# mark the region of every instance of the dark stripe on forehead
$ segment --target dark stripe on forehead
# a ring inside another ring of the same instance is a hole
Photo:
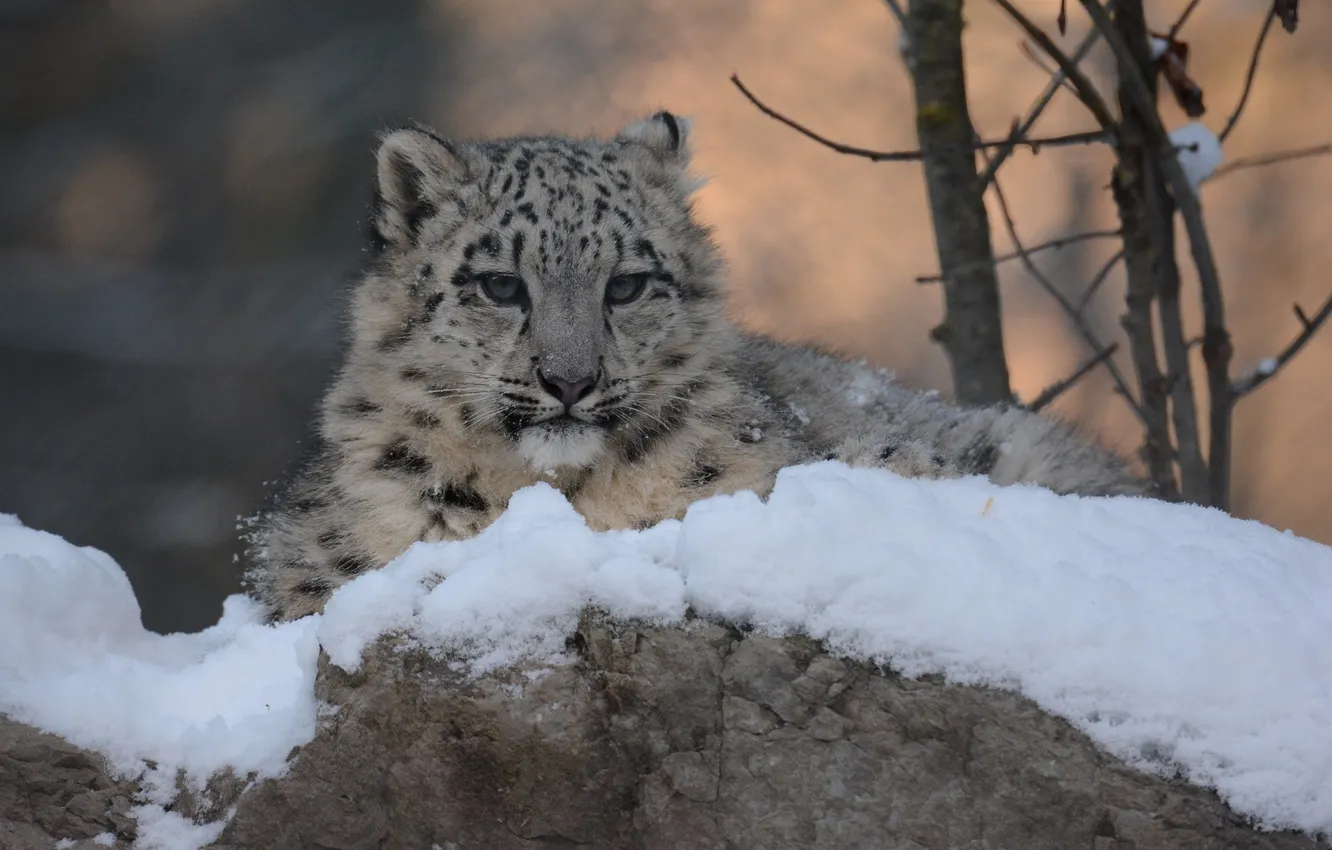
[[[511,251],[512,264],[516,272],[519,269],[525,241],[525,235],[521,232],[516,232],[513,237]]]

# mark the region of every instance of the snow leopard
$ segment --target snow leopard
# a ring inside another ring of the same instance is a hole
[[[380,140],[369,224],[371,259],[351,297],[346,358],[322,403],[314,452],[257,523],[247,554],[249,587],[276,621],[320,612],[336,587],[383,566],[415,542],[462,539],[477,534],[504,511],[512,493],[542,480],[559,489],[595,530],[642,528],[682,515],[691,503],[711,495],[751,490],[765,498],[782,467],[826,458],[921,477],[986,476],[998,484],[1034,483],[1068,495],[1141,495],[1147,491],[1118,456],[1079,438],[1070,429],[1015,406],[966,409],[896,384],[887,372],[838,355],[746,332],[728,317],[722,259],[711,232],[694,212],[688,121],[664,111],[634,122],[611,137],[532,136],[458,143],[419,126],[393,130]]]

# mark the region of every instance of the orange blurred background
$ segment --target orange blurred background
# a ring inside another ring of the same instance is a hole
[[[914,278],[938,271],[919,166],[874,162],[834,154],[759,114],[727,81],[733,71],[773,106],[839,141],[884,150],[914,147],[913,105],[894,20],[882,0],[624,0],[447,0],[377,3],[336,0],[115,0],[111,3],[0,1],[0,186],[0,386],[7,408],[0,424],[0,507],[31,524],[107,550],[128,570],[153,629],[197,628],[215,620],[221,597],[237,588],[235,518],[258,510],[266,485],[294,460],[320,390],[337,361],[343,295],[358,266],[376,132],[415,119],[458,137],[540,132],[603,133],[661,107],[693,117],[697,170],[709,178],[697,202],[730,259],[735,316],[750,326],[797,340],[817,340],[895,368],[904,381],[947,390],[948,364],[927,333],[941,318],[941,291]],[[1226,292],[1237,374],[1276,352],[1299,330],[1291,304],[1313,309],[1332,292],[1332,156],[1238,172],[1205,185],[1202,197]],[[1241,404],[1236,415],[1235,513],[1332,543],[1332,452],[1323,440],[1332,408],[1332,332],[1322,334],[1276,379]],[[1306,1],[1298,33],[1272,32],[1245,116],[1225,146],[1228,159],[1332,141],[1332,6]],[[1093,146],[1016,153],[999,175],[1028,246],[1071,232],[1118,227],[1107,186],[1109,152]],[[973,121],[986,138],[1000,138],[1042,88],[1047,76],[1022,54],[1019,31],[989,2],[969,0],[965,34]],[[1049,299],[1015,262],[1001,265],[1006,341],[1015,390],[1029,399],[1089,355]],[[1191,45],[1190,70],[1206,94],[1205,124],[1218,131],[1236,102],[1266,3],[1203,2],[1181,35]],[[1132,415],[1098,372],[1058,401],[1054,411],[1129,455],[1141,439]],[[1074,297],[1117,245],[1097,240],[1040,255],[1042,268]],[[1093,324],[1106,342],[1120,339],[1123,275],[1113,276],[1094,301]],[[1061,93],[1037,128],[1046,136],[1093,126],[1073,97]],[[1199,328],[1196,285],[1179,233],[1190,329]],[[1168,29],[1184,0],[1154,0],[1147,11],[1156,29]],[[1025,0],[1019,5],[1053,34],[1057,0]],[[1087,28],[1075,2],[1063,44],[1072,50]],[[1103,83],[1112,65],[1101,49],[1088,64]],[[992,206],[996,251],[1011,247]],[[1168,104],[1168,129],[1188,120]]]

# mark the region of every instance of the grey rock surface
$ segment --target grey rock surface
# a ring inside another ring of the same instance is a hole
[[[578,662],[543,670],[505,670],[472,680],[447,663],[385,640],[368,653],[363,670],[352,676],[324,662],[318,696],[336,708],[284,778],[260,783],[246,793],[216,848],[334,848],[344,850],[578,847],[624,850],[776,850],[820,848],[977,848],[1127,850],[1166,848],[1327,848],[1305,835],[1256,832],[1210,792],[1135,771],[1097,749],[1083,734],[1019,696],[999,691],[903,679],[829,656],[811,641],[748,636],[718,626],[643,630],[587,624],[578,633]]]
[[[135,784],[112,777],[101,758],[59,738],[0,715],[0,850],[51,850],[61,838],[74,841],[70,849],[113,846],[127,849],[135,836],[135,823],[129,813]],[[114,845],[97,845],[87,840],[108,832],[118,839]]]

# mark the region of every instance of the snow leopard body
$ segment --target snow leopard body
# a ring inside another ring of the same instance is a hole
[[[391,560],[414,542],[466,538],[495,520],[516,490],[542,480],[560,489],[593,528],[643,527],[682,514],[690,503],[710,495],[749,489],[766,496],[782,466],[823,458],[883,467],[908,476],[986,475],[999,484],[1026,482],[1084,495],[1140,494],[1144,487],[1115,455],[1084,442],[1062,426],[1017,408],[962,409],[895,384],[885,372],[840,357],[742,332],[725,317],[722,262],[708,231],[693,217],[686,123],[665,111],[632,124],[610,140],[538,136],[455,144],[420,129],[397,130],[384,137],[377,155],[377,192],[370,219],[374,259],[352,297],[348,355],[319,412],[318,446],[250,536],[248,583],[276,620],[318,612],[336,587]]]

